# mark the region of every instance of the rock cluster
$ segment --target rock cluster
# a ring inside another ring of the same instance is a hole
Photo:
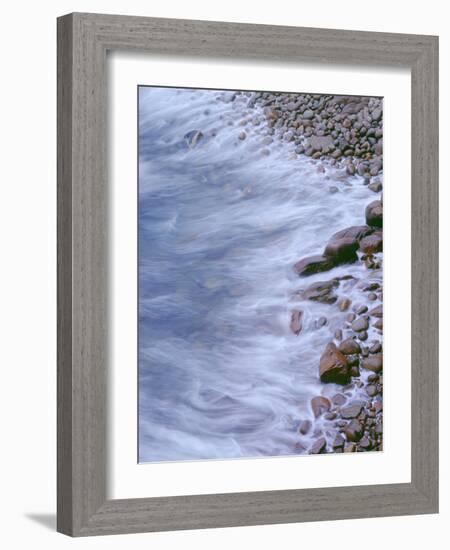
[[[294,142],[296,154],[309,156],[315,159],[326,158],[333,164],[345,166],[347,173],[351,175],[356,173],[363,177],[367,183],[371,182],[376,185],[377,191],[381,190],[379,181],[373,180],[383,169],[383,119],[382,98],[374,98],[347,96],[261,92],[253,95],[249,101],[248,106],[261,105],[271,132],[285,142]]]

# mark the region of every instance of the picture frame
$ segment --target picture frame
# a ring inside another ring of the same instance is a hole
[[[80,536],[268,524],[431,513],[438,512],[438,38],[429,36],[169,19],[74,13],[58,18],[58,427],[57,530],[70,536]],[[411,482],[392,484],[131,499],[107,500],[107,448],[106,441],[108,334],[108,191],[106,139],[107,113],[106,52],[114,50],[130,50],[158,54],[208,56],[262,60],[401,67],[411,69],[412,116],[411,120],[412,174],[412,306]]]

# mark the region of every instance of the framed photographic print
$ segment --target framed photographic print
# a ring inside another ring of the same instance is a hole
[[[58,531],[74,536],[309,521],[438,512],[437,218],[438,106],[437,37],[71,13],[58,20]]]

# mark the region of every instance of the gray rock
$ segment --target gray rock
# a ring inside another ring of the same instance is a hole
[[[344,354],[344,355],[348,355],[359,354],[361,351],[360,345],[352,338],[348,338],[342,342],[341,343],[338,348],[340,352]]]
[[[362,364],[361,362],[362,367],[375,373],[379,373],[382,370],[383,366],[383,358],[382,354],[375,354],[373,355],[363,359]]]
[[[303,434],[301,435],[306,435],[310,430],[312,425],[310,420],[303,420],[300,425],[299,429],[299,433]]]
[[[360,440],[363,434],[363,427],[361,423],[353,418],[345,428],[344,432],[348,440],[352,442],[356,442]]]
[[[309,120],[313,118],[314,116],[314,112],[312,110],[308,109],[304,111],[303,115],[302,115],[304,119]]]
[[[363,407],[362,403],[355,403],[347,407],[341,409],[341,415],[343,419],[352,419],[358,417],[358,416],[361,412],[363,408]]]
[[[353,331],[358,332],[365,331],[368,329],[369,325],[368,318],[365,316],[358,318],[352,322],[351,327]]]
[[[317,255],[304,258],[298,262],[294,265],[294,269],[299,276],[305,276],[321,272],[330,270],[334,265],[331,259],[321,255]]]
[[[326,451],[326,438],[322,437],[315,441],[310,450],[311,455],[312,454],[320,454]]]

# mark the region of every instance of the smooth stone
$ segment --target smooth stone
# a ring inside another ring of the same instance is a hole
[[[377,200],[367,205],[365,212],[366,220],[367,225],[375,227],[382,227],[383,223],[383,209],[381,201]]]
[[[331,403],[329,399],[323,396],[317,396],[311,399],[311,407],[315,418],[317,418],[323,414],[329,411],[331,407]]]
[[[353,331],[357,332],[361,332],[367,330],[369,326],[368,318],[366,317],[359,317],[352,322],[351,327]]]
[[[363,434],[363,426],[358,420],[352,419],[346,427],[344,431],[344,432],[346,436],[349,441],[355,442],[360,440]]]
[[[299,335],[302,329],[302,325],[303,311],[299,310],[294,310],[291,315],[290,326],[291,331],[296,335]]]
[[[347,311],[351,304],[351,300],[348,298],[344,297],[339,300],[337,304],[338,307],[341,312]]]
[[[305,276],[310,275],[321,272],[330,270],[334,265],[330,258],[321,255],[317,255],[304,258],[298,262],[294,265],[294,269],[299,276]]]
[[[361,412],[363,408],[363,407],[362,403],[355,403],[346,407],[341,409],[341,415],[343,419],[352,419],[358,417],[358,416]]]
[[[344,385],[348,383],[350,379],[349,367],[345,356],[339,351],[334,343],[329,343],[326,347],[320,359],[319,369],[319,373],[321,381],[326,383],[331,382]]]
[[[383,366],[383,358],[382,354],[374,354],[376,355],[369,356],[369,357],[362,360],[361,365],[362,367],[375,373],[379,373],[382,370]]]
[[[359,354],[361,351],[360,345],[352,338],[347,338],[347,339],[340,343],[339,348],[338,346],[339,351],[345,355],[348,355]]]
[[[314,442],[314,443],[311,448],[310,453],[313,454],[320,454],[326,451],[326,440],[323,436]]]
[[[303,435],[305,435],[310,431],[312,424],[310,420],[303,420],[300,425],[299,429],[299,433],[300,433]]]

